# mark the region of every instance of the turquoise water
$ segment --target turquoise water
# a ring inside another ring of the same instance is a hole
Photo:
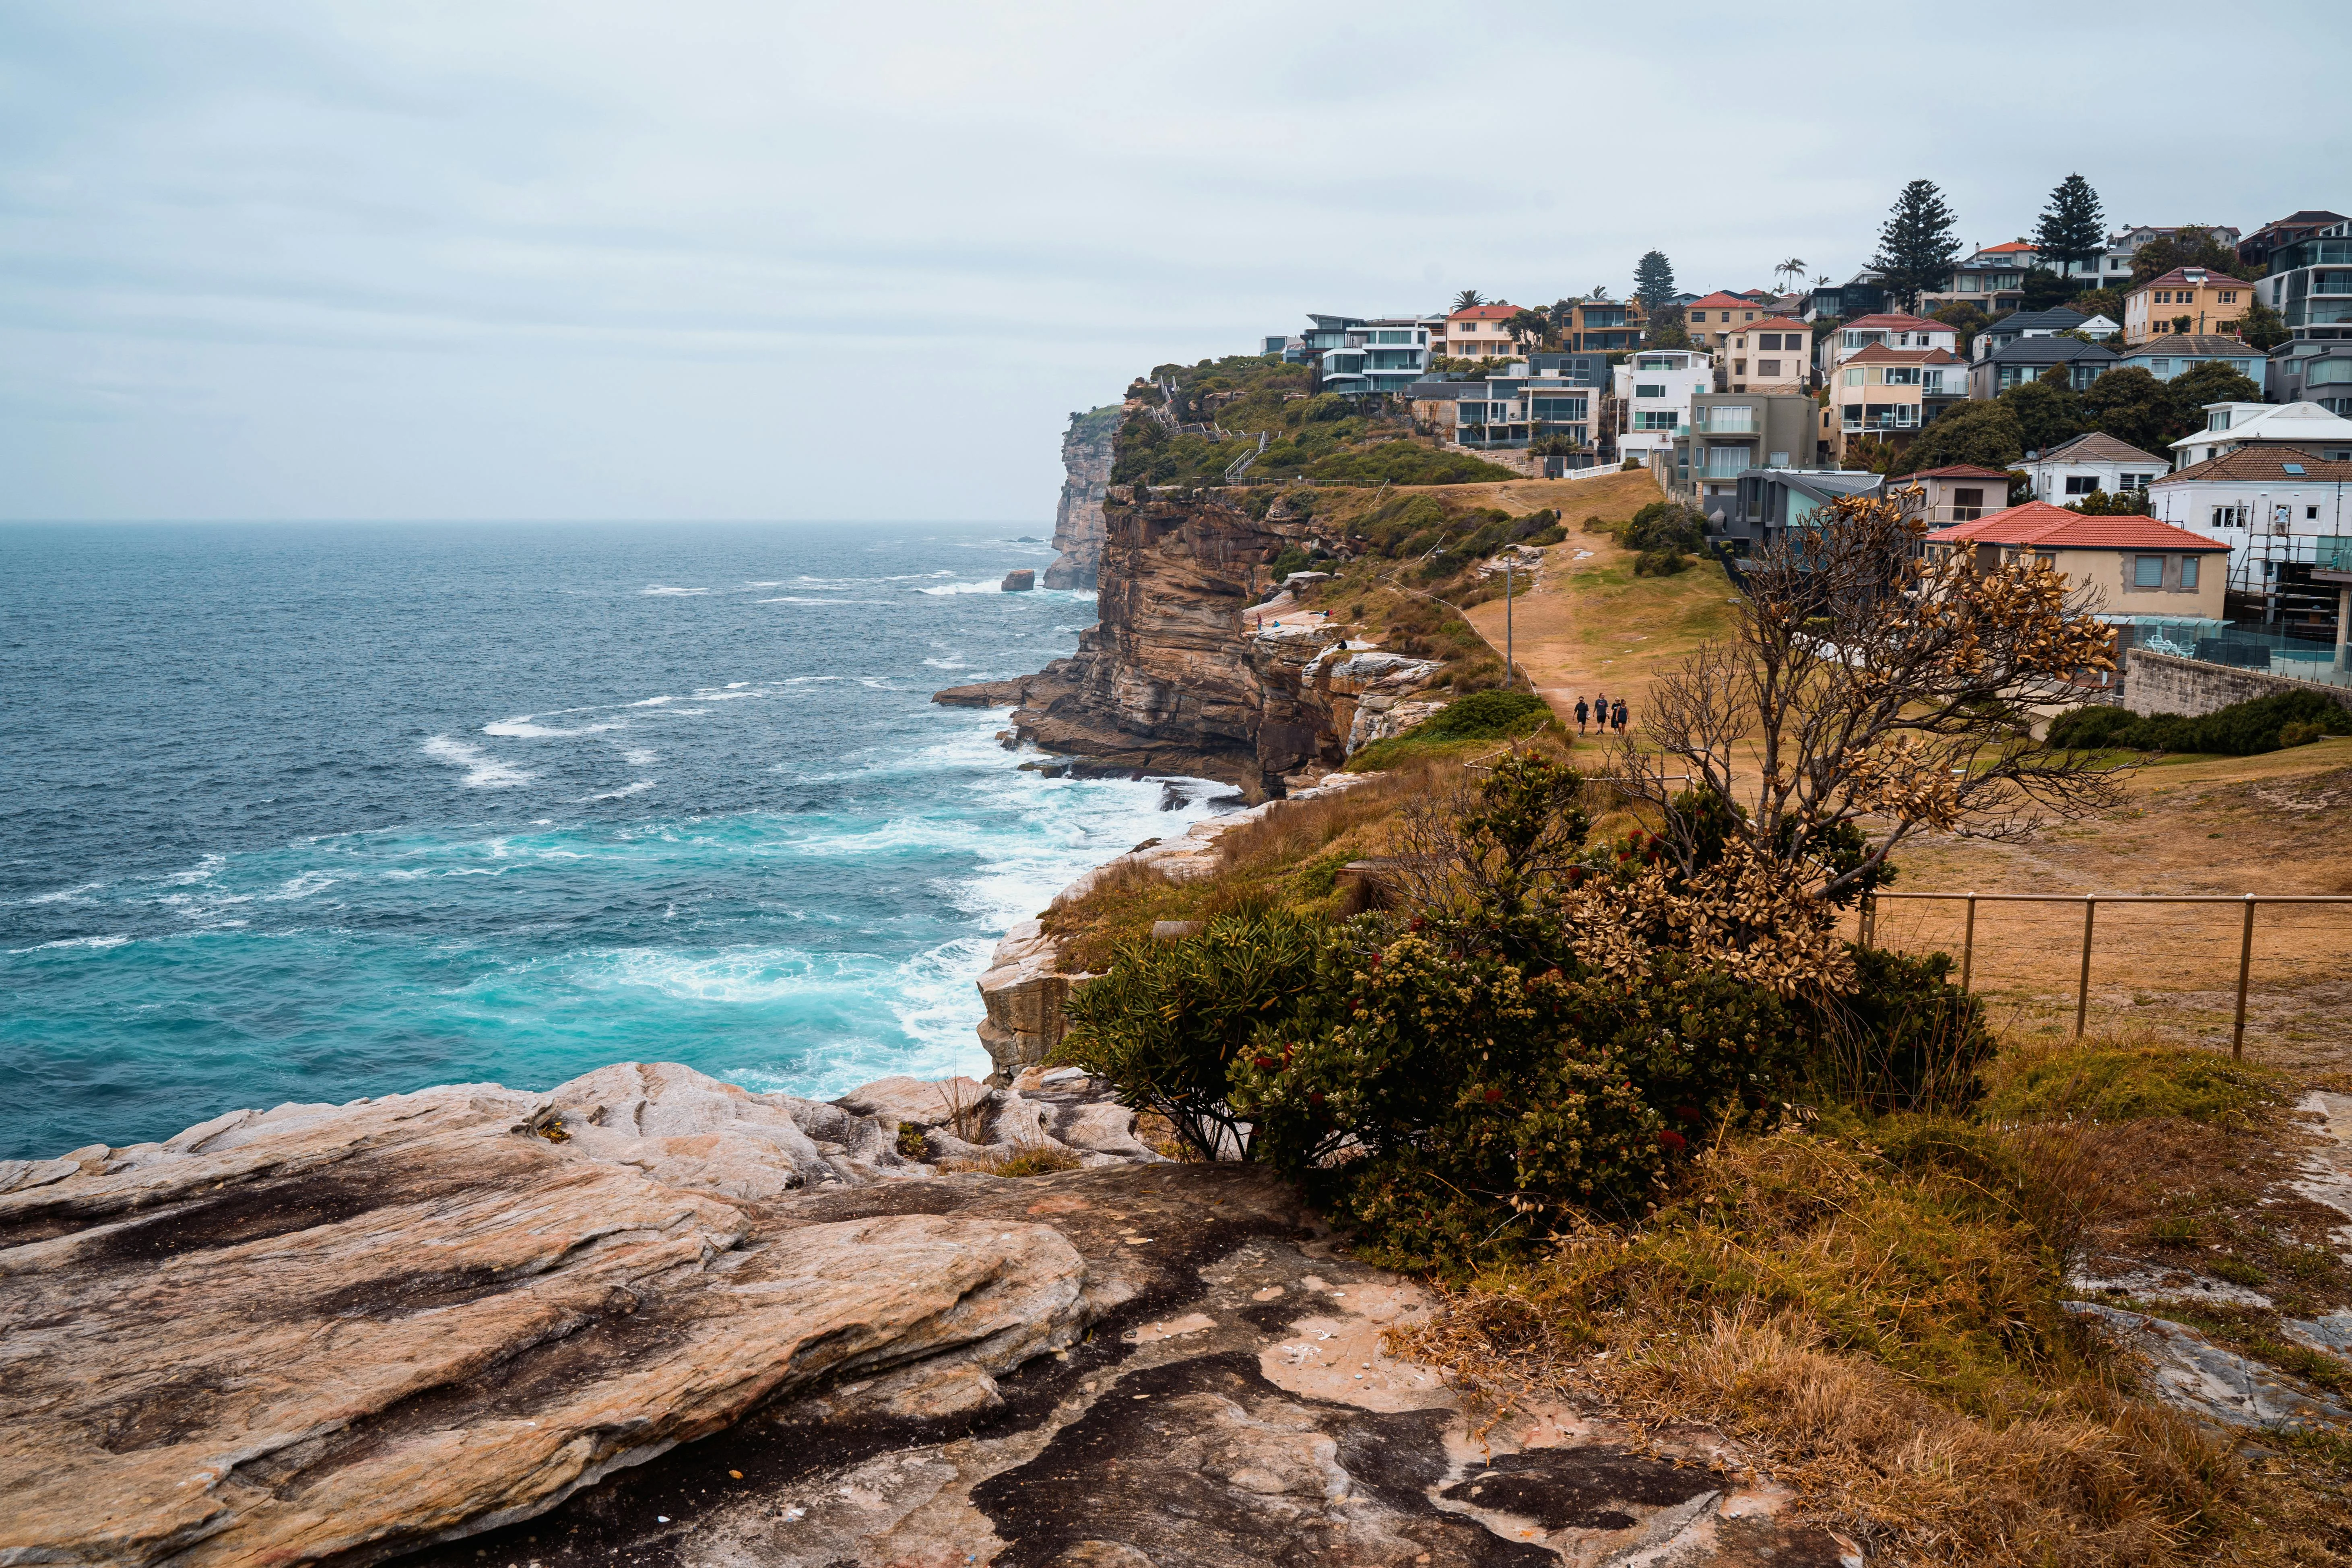
[[[0,527],[0,1158],[160,1137],[234,1107],[355,1098],[470,1079],[540,1089],[614,1059],[677,1060],[750,1087],[827,1095],[885,1073],[983,1069],[972,984],[997,936],[1088,865],[1206,814],[1213,785],[1165,812],[1158,782],[1041,779],[993,741],[1003,713],[930,705],[936,687],[1030,670],[1069,649],[1095,615],[1090,594],[999,592],[1006,569],[1046,564],[1051,549],[984,526],[155,526]]]

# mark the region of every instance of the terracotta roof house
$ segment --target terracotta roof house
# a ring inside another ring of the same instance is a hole
[[[1997,511],[1980,520],[1931,531],[1925,541],[1931,559],[1943,559],[1957,552],[1971,552],[1984,567],[2031,557],[2045,560],[2074,586],[2093,589],[2103,617],[2153,616],[2178,619],[2221,619],[2227,568],[2211,558],[2228,553],[2227,544],[2150,517],[2086,516],[2037,500]]]
[[[1729,334],[1727,358],[1717,375],[1723,389],[1732,391],[1803,392],[1811,365],[1811,334],[1805,323],[1791,317],[1768,314],[1750,323],[1736,326]]]
[[[2228,274],[2200,267],[2177,268],[2130,290],[2126,296],[2124,328],[2126,341],[2137,344],[2174,330],[2200,334],[2226,331],[2234,328],[2255,295],[2254,285]]]
[[[1517,357],[1521,346],[1504,330],[1503,323],[1523,309],[1507,302],[1496,302],[1449,311],[1441,325],[1432,329],[1428,350],[1432,357],[1478,358]]]
[[[2033,499],[2058,504],[2077,500],[2097,490],[2112,496],[2143,489],[2168,471],[2168,460],[2146,452],[2112,437],[2095,432],[2080,436],[2042,452],[2019,466],[2028,478]]]
[[[1685,321],[1693,348],[1720,353],[1726,351],[1726,341],[1736,327],[1754,324],[1772,313],[1764,303],[1747,295],[1718,290],[1693,301],[1685,310]]]
[[[1896,349],[1940,348],[1956,353],[1958,347],[1958,330],[1946,323],[1906,313],[1875,313],[1847,321],[1822,337],[1815,357],[1826,383],[1832,372],[1852,354],[1873,345]]]
[[[2244,447],[2266,445],[2292,446],[2328,462],[2352,460],[2352,420],[2310,402],[2280,405],[2243,402],[2220,402],[2204,405],[2206,428],[2170,443],[2177,462],[2182,469]]]

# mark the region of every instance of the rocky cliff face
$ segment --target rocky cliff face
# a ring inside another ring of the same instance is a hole
[[[1263,1166],[1171,1164],[1130,1149],[1132,1114],[1049,1073],[977,1103],[977,1087],[883,1080],[828,1106],[741,1090],[676,1066],[618,1064],[537,1096],[475,1083],[355,1103],[233,1112],[156,1143],[0,1164],[0,1321],[8,1324],[0,1399],[0,1563],[116,1568],[362,1568],[398,1557],[407,1568],[620,1562],[692,1568],[752,1563],[860,1568],[1252,1568],[1288,1561],[1423,1568],[1638,1561],[1826,1568],[1841,1560],[1827,1536],[1769,1518],[1788,1499],[1693,1448],[1681,1465],[1627,1453],[1624,1436],[1538,1399],[1477,1425],[1437,1371],[1392,1357],[1381,1334],[1428,1309],[1415,1287],[1345,1258]],[[908,1126],[948,1149],[951,1121],[986,1143],[1059,1142],[1098,1167],[1023,1180],[945,1173],[898,1154]],[[530,1129],[545,1102],[563,1112],[562,1142]]]
[[[1113,404],[1085,414],[1073,414],[1062,447],[1066,477],[1057,506],[1053,544],[1061,554],[1045,574],[1045,587],[1055,589],[1092,589],[1097,585],[1105,533],[1104,502],[1113,460],[1113,440],[1123,410]]]
[[[1312,523],[1276,506],[1257,519],[1245,509],[1244,489],[1208,490],[1136,500],[1124,486],[1110,494],[1098,591],[1101,620],[1081,637],[1078,651],[1034,676],[944,690],[934,700],[964,705],[1013,705],[1010,739],[1123,771],[1192,774],[1234,782],[1252,799],[1266,798],[1339,764],[1355,746],[1384,731],[1379,718],[1428,675],[1430,664],[1373,650],[1339,648],[1340,632],[1303,626],[1258,632],[1246,614],[1270,594],[1270,564],[1286,545],[1310,538]]]

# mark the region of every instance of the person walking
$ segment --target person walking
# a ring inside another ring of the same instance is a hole
[[[1626,727],[1628,715],[1626,702],[1621,697],[1614,704],[1612,714],[1612,727],[1621,735]]]
[[[1580,697],[1576,702],[1574,711],[1579,729],[1580,736],[1585,734],[1590,710],[1587,701]]]

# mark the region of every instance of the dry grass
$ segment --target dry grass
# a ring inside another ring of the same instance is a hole
[[[2320,1310],[2352,1283],[2334,1253],[2310,1240],[2342,1217],[2292,1197],[2274,1078],[2250,1073],[2217,1086],[2203,1053],[2126,1039],[2063,1053],[2036,1046],[1996,1075],[1993,1122],[1909,1115],[1864,1121],[1832,1109],[1813,1129],[1719,1141],[1688,1164],[1667,1202],[1640,1227],[1593,1226],[1564,1237],[1539,1268],[1486,1273],[1427,1326],[1397,1333],[1395,1349],[1437,1364],[1496,1407],[1543,1394],[1601,1408],[1664,1439],[1692,1422],[1735,1438],[1742,1458],[1796,1489],[1809,1513],[1854,1533],[1879,1561],[1993,1564],[2144,1565],[2352,1562],[2341,1504],[2352,1448],[2321,1436],[2263,1458],[2138,1395],[2136,1365],[2059,1309],[2068,1264],[2175,1260],[2185,1270],[2257,1271],[2298,1310]],[[2352,1370],[2287,1342],[2273,1310],[2157,1308],[2326,1388],[2352,1381]]]
[[[1402,1333],[1399,1349],[1442,1364],[1492,1400],[1546,1391],[1603,1405],[1618,1416],[1659,1431],[1695,1421],[1736,1439],[1752,1462],[1797,1491],[1809,1513],[1852,1531],[1878,1560],[1998,1564],[2166,1564],[2209,1561],[2248,1535],[2247,1468],[2225,1443],[2124,1392],[2103,1351],[2059,1311],[2056,1262],[2020,1192],[2074,1174],[2035,1168],[2032,1150],[1992,1144],[1948,1126],[1948,1149],[1915,1144],[1892,1159],[1858,1142],[1800,1133],[1728,1142],[1696,1162],[1671,1211],[1638,1232],[1595,1231],[1569,1240],[1542,1269],[1473,1288],[1430,1328]]]
[[[1012,1153],[990,1161],[963,1163],[953,1168],[1002,1177],[1019,1178],[1081,1168],[1083,1161],[1076,1153],[1058,1143],[1040,1142],[1022,1145]]]
[[[1896,891],[2339,893],[2352,885],[2352,741],[2339,739],[2249,758],[2184,759],[2139,771],[2120,806],[2016,846],[1941,837],[1916,840],[1902,854]],[[2227,1047],[2232,1030],[2242,910],[2222,905],[2105,905],[2095,921],[2090,1008],[2093,1031],[2138,1031],[2208,1047]],[[2250,1056],[2306,1077],[2347,1066],[2339,1020],[2352,998],[2352,905],[2269,906],[2258,911],[2246,1036]],[[2084,919],[2080,905],[1979,903],[1972,984],[2011,1035],[2072,1033]],[[1880,900],[1875,938],[1881,946],[1960,952],[1966,906],[1958,901]]]

